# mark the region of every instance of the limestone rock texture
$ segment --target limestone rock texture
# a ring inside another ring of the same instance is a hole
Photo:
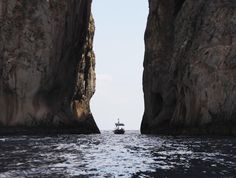
[[[18,128],[28,130],[32,129],[36,132],[46,133],[50,132],[63,133],[99,133],[99,130],[90,111],[89,102],[95,91],[95,57],[93,49],[94,22],[91,13],[91,0],[1,0],[0,3],[0,126],[0,133],[9,132],[18,132]]]
[[[143,85],[145,105],[145,109],[140,132],[150,134],[202,134],[225,135],[236,135],[236,0],[231,0],[149,0],[149,14],[147,26],[145,34],[145,57],[144,62]]]

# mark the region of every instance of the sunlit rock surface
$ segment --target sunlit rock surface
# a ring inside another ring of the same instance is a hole
[[[62,0],[58,1],[50,0],[1,0],[0,3],[0,121],[1,127],[0,132],[17,132],[18,128],[29,130],[31,128],[42,133],[51,132],[88,133],[99,132],[97,127],[90,112],[89,102],[95,90],[95,74],[94,70],[95,58],[92,48],[92,44],[94,31],[94,24],[91,15],[91,0]]]
[[[212,1],[200,0],[149,0],[150,10],[145,36],[146,51],[145,55],[143,81],[143,86],[145,101],[145,112],[143,118],[141,129],[142,133],[189,134],[209,134],[236,135],[236,30],[236,1],[232,0],[216,0]]]

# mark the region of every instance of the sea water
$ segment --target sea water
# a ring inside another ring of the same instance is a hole
[[[0,178],[9,177],[9,178],[24,177],[76,177],[81,178],[94,177],[98,178],[109,177],[167,177],[212,177],[231,178],[236,177],[236,139],[229,137],[192,137],[180,136],[176,137],[168,136],[142,135],[137,131],[128,131],[123,135],[116,135],[109,131],[104,131],[100,134],[84,135],[62,135],[40,136],[0,136]]]

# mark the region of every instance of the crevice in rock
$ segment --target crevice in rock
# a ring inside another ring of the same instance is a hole
[[[152,93],[151,99],[153,100],[151,102],[153,107],[152,109],[154,118],[155,117],[158,116],[161,111],[163,107],[163,99],[160,93]]]
[[[179,12],[181,9],[185,1],[186,0],[175,0],[175,5],[174,16],[176,17]]]

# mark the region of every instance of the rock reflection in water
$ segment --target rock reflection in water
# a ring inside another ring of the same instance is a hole
[[[22,136],[0,137],[0,177],[22,177],[26,176],[31,177],[79,177],[77,176],[87,177],[179,177],[185,175],[192,176],[213,177],[232,176],[236,175],[236,139],[232,138],[211,138],[189,137],[164,137],[141,135],[137,132],[131,131],[124,135],[115,135],[111,132],[106,131],[99,135],[62,135],[46,137],[38,136]]]

